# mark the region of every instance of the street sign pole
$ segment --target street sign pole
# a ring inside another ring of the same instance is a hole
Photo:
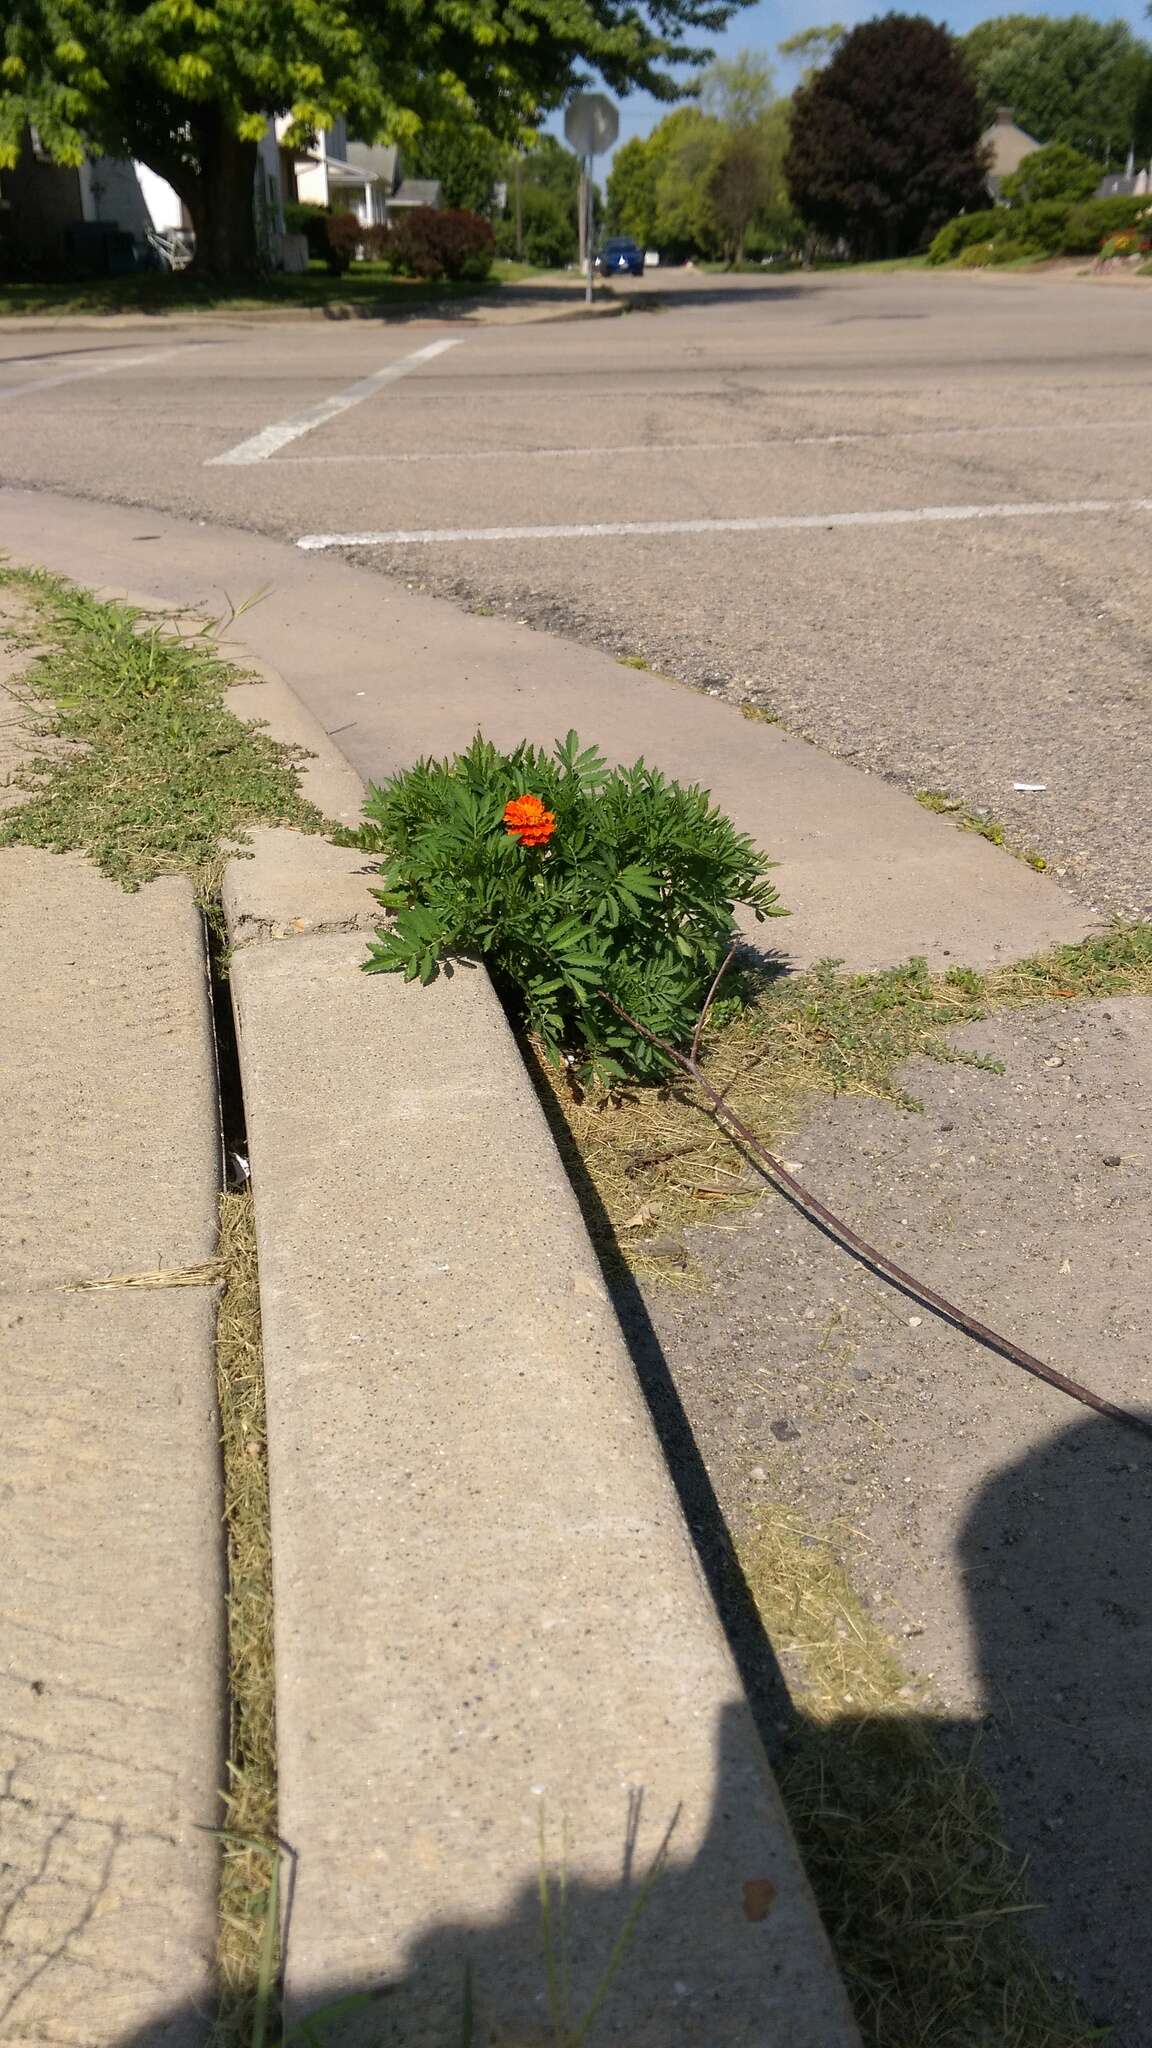
[[[587,305],[591,305],[593,297],[594,259],[594,239],[593,232],[594,220],[593,197],[593,158],[590,152],[585,160],[586,168],[586,225],[587,271],[585,301]]]
[[[585,298],[587,305],[592,303],[594,267],[593,169],[595,156],[612,148],[619,134],[619,115],[615,104],[604,95],[597,93],[582,93],[575,96],[566,108],[564,124],[566,139],[584,164],[584,204],[579,216],[584,227],[587,268]]]

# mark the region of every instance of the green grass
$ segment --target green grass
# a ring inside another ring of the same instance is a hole
[[[242,678],[203,638],[183,639],[124,604],[104,603],[62,581],[36,572],[2,569],[0,585],[33,605],[34,652],[20,683],[32,703],[47,709],[31,730],[50,742],[50,750],[32,759],[15,777],[27,800],[0,817],[0,847],[14,844],[85,853],[103,873],[131,890],[165,872],[192,875],[203,898],[210,895],[224,843],[243,845],[247,827],[259,823],[319,831],[325,821],[299,794],[297,772],[304,750],[281,744],[224,708],[225,691]]]
[[[232,283],[190,277],[185,273],[144,273],[126,278],[0,283],[0,315],[131,313],[163,314],[254,310],[270,307],[360,311],[401,311],[416,305],[473,299],[498,293],[505,283],[519,282],[537,273],[528,264],[497,260],[488,281],[412,280],[397,278],[381,264],[356,263],[344,277],[333,277],[319,264],[300,276],[276,274],[264,280],[245,280]]]

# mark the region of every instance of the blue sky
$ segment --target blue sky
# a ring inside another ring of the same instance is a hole
[[[798,80],[798,70],[776,58],[776,45],[801,29],[837,20],[849,27],[886,10],[884,0],[829,0],[829,5],[805,4],[805,0],[758,0],[758,4],[738,10],[725,32],[712,41],[718,55],[733,55],[744,48],[761,54],[776,66],[779,89],[789,93]],[[1028,0],[990,0],[990,4],[980,4],[980,0],[960,0],[942,17],[929,5],[918,7],[915,0],[898,0],[907,12],[924,11],[959,35],[990,16],[1015,12],[1044,13],[1056,17],[1083,12],[1101,20],[1124,19],[1138,33],[1152,37],[1152,26],[1141,5],[1094,4],[1094,0],[1068,0],[1068,4],[1037,7]],[[620,111],[620,143],[647,134],[668,108],[645,95],[635,94],[618,102]],[[563,115],[550,117],[545,126],[563,138]],[[608,161],[597,161],[597,180],[603,177]]]

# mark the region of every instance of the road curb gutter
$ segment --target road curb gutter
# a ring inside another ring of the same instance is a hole
[[[427,989],[360,973],[372,907],[363,855],[282,831],[254,834],[253,859],[229,864],[224,895],[256,1207],[263,1319],[273,1550],[281,1831],[297,1857],[285,1972],[289,2012],[299,2015],[351,1991],[385,1987],[394,2037],[421,2043],[456,2038],[466,1969],[478,2004],[527,2043],[549,2016],[538,1897],[541,1866],[564,1869],[575,2008],[588,2005],[644,1872],[672,1824],[667,1867],[651,1889],[605,2009],[604,2036],[641,2048],[716,2048],[717,2042],[843,2048],[858,2041],[842,1986],[573,1193],[486,973],[460,966]],[[372,2015],[341,2033],[342,2044],[377,2039]]]

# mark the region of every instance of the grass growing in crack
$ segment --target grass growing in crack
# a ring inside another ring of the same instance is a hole
[[[267,1951],[276,1931],[275,1896],[277,1801],[271,1569],[261,1328],[253,1198],[246,1192],[223,1194],[220,1203],[220,1248],[225,1277],[217,1323],[217,1375],[223,1451],[228,1577],[228,1650],[230,1718],[226,1828],[222,1840],[218,1960],[221,2000],[216,2036],[221,2048],[239,2048],[256,2038],[270,2000],[273,1958]]]
[[[832,1540],[809,1531],[800,1515],[779,1507],[766,1513],[740,1553],[745,1574],[800,1709],[801,1722],[776,1769],[781,1792],[852,1999],[866,2048],[1082,2048],[1109,2038],[1088,2023],[1071,1995],[1054,1982],[1028,1937],[1028,1922],[1038,1907],[1028,1897],[1023,1867],[1002,1839],[997,1803],[971,1755],[947,1753],[893,1648],[854,1592]]]
[[[805,1097],[854,1092],[884,1098],[908,1109],[919,1108],[897,1081],[898,1067],[915,1056],[985,1066],[990,1063],[950,1048],[949,1031],[1015,1007],[1152,992],[1152,925],[1139,923],[987,973],[958,967],[936,976],[920,961],[875,974],[845,975],[829,962],[794,976],[750,972],[746,979],[747,1006],[718,1004],[704,1053],[708,1075],[757,1134],[778,1148],[795,1124]],[[684,1081],[657,1088],[626,1090],[616,1096],[574,1095],[565,1078],[540,1057],[537,1067],[562,1141],[574,1147],[605,1211],[609,1226],[590,1220],[600,1255],[610,1263],[624,1255],[642,1272],[648,1260],[642,1247],[661,1233],[709,1221],[714,1214],[755,1198],[765,1187]]]
[[[0,818],[0,844],[84,852],[104,874],[131,890],[164,873],[189,873],[206,894],[221,859],[221,843],[243,844],[246,828],[257,822],[322,830],[323,818],[299,794],[296,771],[304,750],[280,743],[225,709],[225,691],[242,677],[203,640],[180,639],[127,605],[102,602],[58,579],[39,573],[3,568],[0,581],[34,606],[34,653],[20,685],[31,703],[46,708],[34,732],[52,746],[17,772],[26,801]]]
[[[1008,837],[1005,828],[997,822],[965,807],[961,800],[950,797],[945,791],[922,789],[915,792],[917,803],[936,814],[951,816],[958,829],[972,832],[1011,853],[1038,872],[1045,872],[1049,864],[1046,858],[1035,849],[1015,846]]]

